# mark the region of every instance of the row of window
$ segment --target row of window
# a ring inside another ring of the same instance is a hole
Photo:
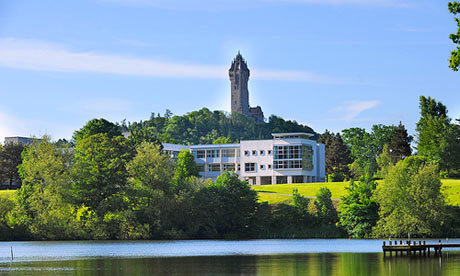
[[[220,164],[216,163],[209,163],[211,164],[206,164],[206,171],[209,172],[220,172]],[[234,163],[226,163],[221,165],[223,170],[233,171],[237,168],[238,171],[240,171],[240,167],[239,163],[236,167]],[[205,165],[203,164],[197,164],[198,167],[200,172],[205,172]]]
[[[245,172],[255,172],[256,170],[256,163],[245,163]],[[261,170],[265,170],[266,168],[271,169],[272,169],[272,165],[270,164],[264,165],[266,164],[261,164],[260,167]]]
[[[221,150],[215,149],[217,150],[210,150],[204,151],[206,150],[200,150],[194,151],[196,158],[219,158],[221,153],[222,157],[235,157],[235,156],[239,157],[239,150],[232,149],[224,150],[219,151]]]
[[[235,150],[232,149],[228,150],[210,150],[204,151],[206,150],[200,150],[194,151],[196,158],[219,158],[221,153],[222,157],[239,157],[239,150]],[[263,156],[268,155],[272,155],[272,150],[254,150],[250,151],[245,149],[244,154],[246,156],[256,156],[258,155]]]
[[[308,163],[304,160],[275,160],[273,166],[274,169],[303,169],[301,168],[307,169],[311,169]],[[207,172],[220,172],[221,168],[219,163],[212,163],[208,164],[202,164],[198,164],[199,172],[205,172],[205,167]],[[235,163],[223,163],[222,166],[222,170],[226,170],[233,171],[237,170],[240,171],[240,165],[235,166]],[[253,163],[249,162],[244,164],[244,172],[256,172],[257,163]],[[259,164],[259,170],[272,169],[272,164]]]
[[[252,150],[252,156],[257,156],[259,151],[259,155],[261,156],[265,156],[265,152],[266,152],[265,150],[261,150],[257,151],[258,150]],[[251,156],[251,151],[247,150],[245,150],[244,153],[245,156]],[[267,154],[270,155],[272,155],[272,150],[267,150]]]
[[[285,169],[298,168],[302,168],[302,160],[281,160],[277,161],[274,161],[274,168],[277,169]]]

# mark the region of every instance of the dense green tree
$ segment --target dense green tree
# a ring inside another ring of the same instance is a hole
[[[140,145],[145,142],[155,144],[159,146],[161,150],[163,147],[158,138],[156,130],[154,127],[145,127],[143,128],[139,127],[131,130],[128,139],[132,144],[136,147]]]
[[[345,144],[351,151],[351,155],[355,163],[354,167],[354,171],[359,173],[358,177],[368,172],[372,174],[377,171],[377,166],[376,159],[381,153],[384,145],[390,141],[395,126],[387,126],[379,124],[372,127],[372,130],[369,134],[365,129],[359,128],[342,129],[342,137]]]
[[[18,170],[18,166],[22,163],[22,159],[21,154],[25,146],[21,143],[8,143],[2,148],[0,148],[0,182],[5,181],[9,184],[9,188],[12,188],[13,183],[21,184],[21,179]]]
[[[411,156],[399,162],[391,168],[388,175],[382,183],[378,185],[376,193],[376,199],[380,206],[379,214],[380,218],[375,229],[375,235],[383,237],[406,237],[410,235],[414,237],[433,237],[440,234],[440,230],[443,224],[444,198],[441,192],[441,183],[438,176],[437,166],[425,158],[417,156]]]
[[[453,71],[457,71],[460,66],[460,47],[458,45],[456,48],[456,49],[451,52],[451,56],[449,60],[449,66]],[[454,33],[450,34],[449,38],[451,39],[454,44],[459,45],[460,45],[460,19],[456,17],[454,18],[455,20],[458,28],[456,33]],[[460,3],[455,1],[453,2],[449,2],[448,5],[449,10],[453,15],[457,15],[460,11]]]
[[[336,222],[338,222],[338,218],[337,211],[334,206],[331,198],[332,196],[331,191],[326,187],[321,187],[316,196],[314,203],[317,210],[317,215],[321,221],[323,223],[327,225],[335,225]]]
[[[309,209],[310,199],[301,195],[296,188],[292,191],[293,197],[293,202],[294,206],[298,209],[301,216],[310,216]]]
[[[350,155],[350,151],[345,145],[339,133],[335,134],[330,132],[326,129],[325,133],[321,134],[318,140],[319,143],[325,143],[325,152],[326,174],[331,181],[343,181],[344,177],[349,177],[350,175],[348,164],[351,164],[352,162]]]
[[[447,110],[446,106],[430,97],[420,96],[420,104],[421,116],[416,128],[417,134],[417,145],[418,155],[425,156],[437,162],[441,170],[450,172],[456,169],[460,168],[460,159],[457,157],[460,156],[460,140],[456,139],[459,137],[459,126],[450,123],[450,119],[447,115]]]
[[[194,157],[189,150],[182,150],[178,155],[177,160],[175,166],[174,175],[174,179],[177,189],[183,188],[187,181],[188,182],[190,177],[199,177],[199,169],[195,161]]]
[[[391,134],[391,137],[388,143],[388,148],[391,160],[394,165],[399,161],[404,159],[412,154],[411,145],[412,140],[413,142],[413,137],[409,135],[404,125],[400,122],[398,126],[394,128]]]
[[[111,137],[105,133],[99,133],[77,140],[75,151],[75,158],[73,167],[74,185],[74,190],[76,194],[76,201],[96,211],[99,216],[103,216],[108,211],[122,207],[116,207],[117,194],[122,193],[127,185],[127,175],[126,164],[131,159],[132,155],[126,139],[122,136],[117,136]]]
[[[358,182],[350,181],[350,185],[347,188],[347,194],[343,196],[338,208],[340,223],[347,232],[349,237],[356,238],[371,238],[372,230],[379,218],[378,213],[378,205],[373,197],[377,183],[369,178],[363,178]]]
[[[268,122],[264,123],[258,123],[253,119],[245,115],[238,113],[227,114],[222,111],[210,111],[207,107],[200,110],[190,112],[184,115],[178,115],[163,117],[152,113],[149,120],[139,122],[135,122],[129,125],[130,130],[141,128],[152,128],[154,133],[162,143],[199,144],[211,144],[221,137],[225,137],[229,139],[222,142],[237,142],[243,139],[270,139],[272,133],[281,132],[304,132],[315,133],[310,127],[299,124],[295,121],[285,120],[279,117],[273,115],[269,117]]]
[[[161,152],[160,147],[157,145],[143,142],[137,150],[136,156],[127,164],[127,168],[130,174],[139,184],[143,189],[147,197],[146,201],[147,205],[151,205],[155,190],[159,190],[165,193],[170,193],[171,188],[170,183],[172,179],[174,171],[174,165],[169,156]]]
[[[376,175],[380,178],[385,178],[387,175],[389,170],[393,164],[392,161],[388,144],[385,144],[382,150],[382,152],[376,159],[379,169]]]
[[[117,136],[121,136],[120,127],[113,123],[102,118],[100,119],[94,119],[90,120],[87,124],[80,129],[74,132],[73,137],[74,141],[78,141],[90,136],[97,134],[106,134],[110,138]]]
[[[250,237],[255,213],[258,205],[257,200],[257,192],[253,191],[245,181],[241,181],[234,172],[223,172],[217,179],[215,183],[201,188],[194,196],[194,208],[196,216],[196,223],[198,224],[197,235],[198,238],[237,238]]]
[[[69,141],[64,138],[62,139],[57,140],[59,141],[54,142],[55,146],[58,148],[70,148],[75,146],[75,143],[73,141]]]
[[[71,184],[71,180],[68,168],[71,163],[71,154],[69,151],[58,149],[45,137],[42,142],[29,145],[23,152],[23,162],[20,166],[20,172],[23,179],[23,185],[17,192],[15,208],[9,215],[9,225],[18,231],[28,232],[30,236],[35,239],[59,239],[80,238],[85,237],[84,230],[75,214],[76,207],[65,201],[69,196],[69,188]]]
[[[8,214],[14,209],[15,205],[13,201],[5,198],[0,198],[0,211],[1,209],[0,216],[0,239],[1,241],[18,239],[25,238],[24,236],[20,236],[25,234],[24,232],[16,234],[17,232],[14,231],[8,224]]]
[[[228,137],[221,136],[219,137],[213,141],[213,144],[230,144],[235,143]]]

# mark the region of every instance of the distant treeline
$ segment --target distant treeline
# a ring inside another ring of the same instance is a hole
[[[124,130],[135,131],[141,129],[147,129],[159,139],[163,143],[175,143],[188,145],[197,144],[210,144],[222,142],[239,142],[240,140],[263,139],[268,139],[272,138],[272,133],[293,132],[303,132],[314,133],[313,129],[309,127],[290,120],[285,120],[275,115],[271,115],[266,123],[258,123],[253,119],[238,113],[229,114],[222,111],[211,111],[205,107],[200,110],[191,112],[184,115],[173,115],[168,109],[163,117],[159,114],[152,114],[149,120],[131,123],[122,122],[121,126]]]

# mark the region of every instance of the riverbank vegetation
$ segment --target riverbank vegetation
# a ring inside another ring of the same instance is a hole
[[[22,162],[18,169],[23,183],[11,199],[0,199],[0,239],[62,240],[67,239],[193,239],[303,237],[341,237],[346,233],[335,225],[338,220],[329,189],[321,189],[316,200],[305,199],[296,192],[293,198],[294,205],[271,205],[257,201],[257,194],[246,182],[239,180],[235,173],[225,172],[214,182],[198,179],[198,169],[190,152],[182,150],[175,161],[161,151],[161,145],[147,136],[133,136],[127,139],[120,135],[115,125],[99,120],[92,120],[75,134],[75,148],[58,147],[45,136],[40,142],[27,146],[22,153]]]
[[[22,185],[16,192],[0,192],[0,239],[60,240],[65,239],[183,239],[333,237],[369,238],[374,237],[460,237],[460,183],[452,178],[460,175],[460,129],[447,115],[447,108],[440,102],[421,96],[420,101],[421,118],[417,124],[415,155],[411,146],[413,139],[401,123],[397,126],[374,125],[370,132],[359,128],[344,129],[341,134],[328,132],[313,137],[326,145],[326,170],[328,183],[273,185],[251,187],[231,172],[225,172],[214,182],[198,178],[198,169],[190,152],[182,150],[175,160],[162,151],[162,143],[229,143],[244,139],[270,138],[271,132],[312,131],[308,127],[273,116],[265,123],[258,124],[248,118],[204,109],[181,116],[172,116],[168,111],[164,116],[154,115],[147,121],[117,125],[102,119],[94,119],[75,132],[72,141],[52,141],[47,137],[21,148],[11,144],[0,147],[0,178],[10,186],[15,183]],[[126,139],[121,133],[128,130],[132,134]]]

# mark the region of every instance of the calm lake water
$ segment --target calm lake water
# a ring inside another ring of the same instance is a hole
[[[460,251],[444,251],[442,258],[433,257],[403,257],[383,258],[381,251],[382,240],[333,240],[260,240],[238,241],[94,241],[48,242],[0,242],[0,275],[185,275],[302,275],[348,275],[352,276],[367,275],[427,275],[460,275]],[[11,260],[10,248],[13,248],[14,260]],[[460,240],[449,240],[449,243],[460,243]]]

